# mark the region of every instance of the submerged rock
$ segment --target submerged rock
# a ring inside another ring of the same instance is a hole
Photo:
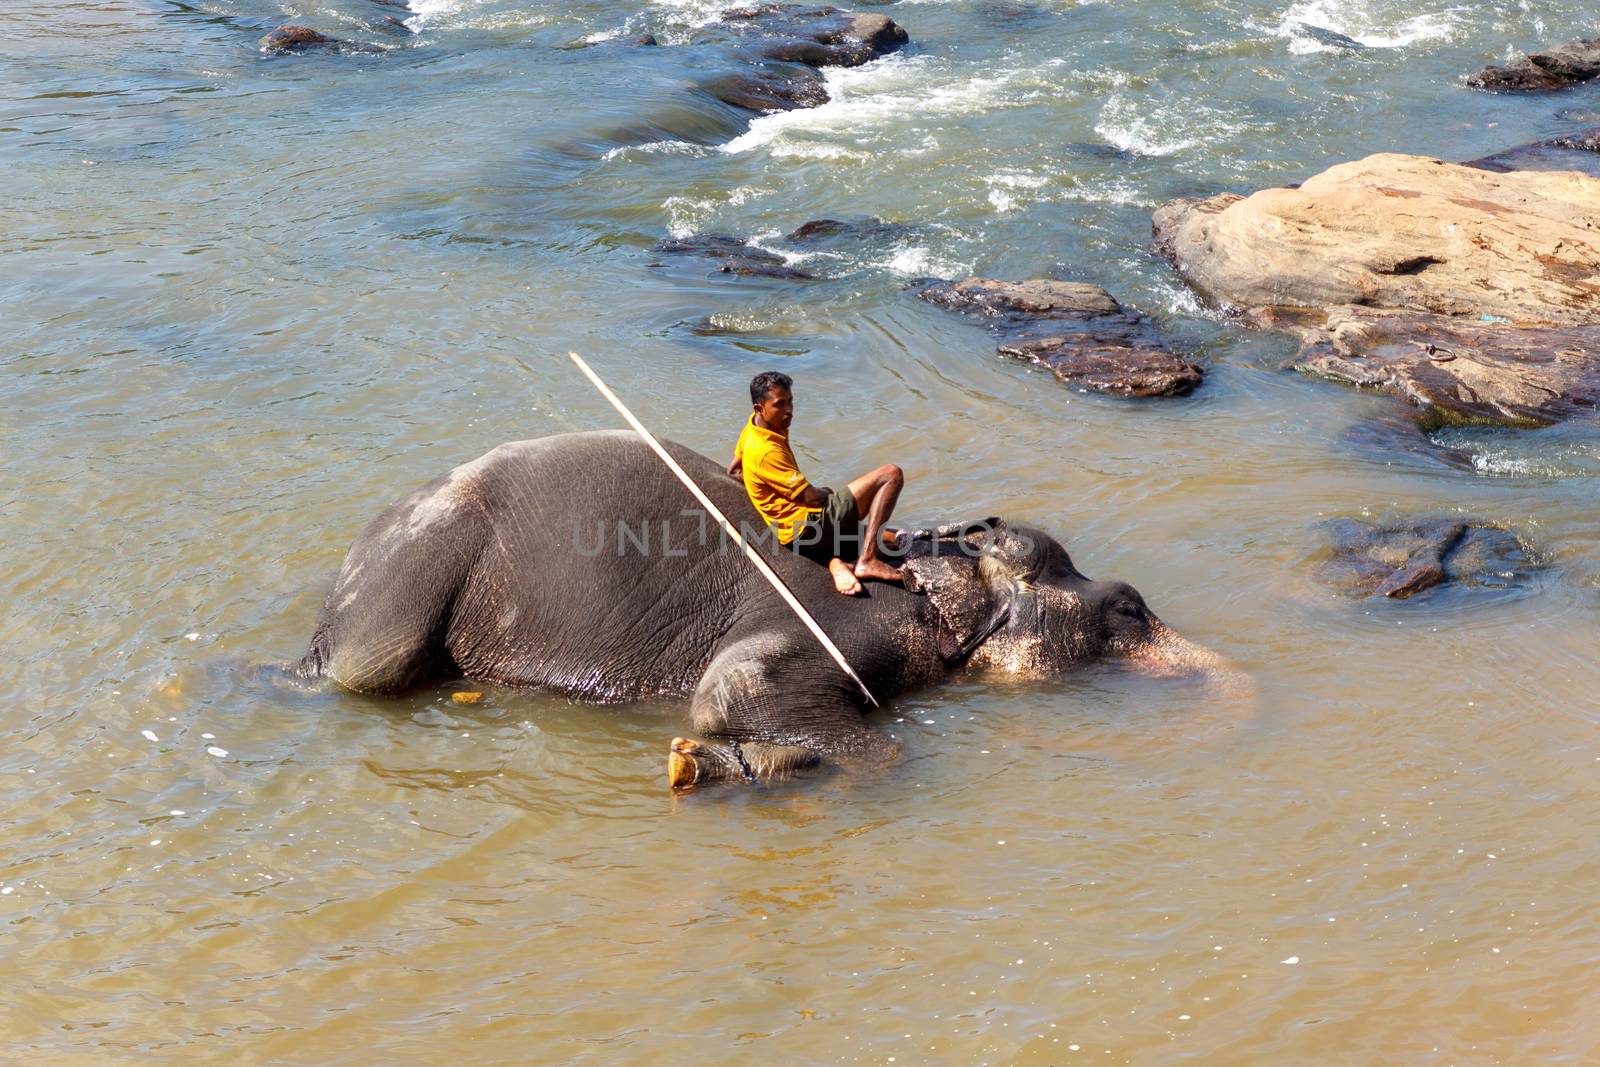
[[[306,26],[294,24],[284,24],[260,38],[258,44],[263,52],[290,52],[343,47],[359,47],[344,41],[325,35]]]
[[[1582,172],[1594,177],[1600,177],[1600,126],[1520,146],[1467,162],[1463,165],[1502,173],[1517,170],[1566,170]]]
[[[1045,367],[1064,383],[1096,391],[1131,397],[1186,395],[1199,385],[1204,375],[1200,367],[1171,353],[1144,317],[1124,310],[1108,292],[1094,285],[1038,279],[1016,283],[969,277],[961,281],[924,283],[917,292],[922,298],[947,309],[983,317],[997,336],[997,352]]]
[[[1315,312],[1278,308],[1254,310],[1249,317],[1255,324],[1288,330],[1301,338],[1302,348],[1285,366],[1347,384],[1378,389],[1400,396],[1420,410],[1420,420],[1426,430],[1456,424],[1543,426],[1600,407],[1600,326],[1522,326],[1509,322],[1340,305]]]
[[[682,238],[667,238],[654,245],[656,251],[669,254],[698,255],[706,257],[717,263],[719,271],[738,275],[764,277],[780,280],[810,280],[813,275],[787,266],[782,256],[731,237],[709,234],[697,234]]]
[[[1350,51],[1363,51],[1368,47],[1355,39],[1327,28],[1304,22],[1298,22],[1294,25],[1293,32],[1325,46]]]
[[[1465,83],[1470,87],[1495,91],[1537,92],[1559,90],[1600,76],[1600,37],[1571,40],[1544,51],[1529,54],[1505,65],[1491,65],[1468,77]]]
[[[701,87],[708,95],[733,106],[764,113],[812,107],[827,103],[829,99],[822,77],[811,69],[799,68],[788,72],[769,70],[735,73],[704,83]]]
[[[1246,310],[1248,322],[1296,332],[1305,345],[1291,366],[1346,382],[1393,391],[1423,410],[1424,423],[1461,421],[1541,425],[1593,407],[1600,397],[1600,284],[1600,180],[1569,172],[1493,171],[1418,157],[1386,154],[1336,166],[1297,187],[1168,203],[1154,214],[1155,245],[1199,292],[1218,303]]]
[[[1348,596],[1406,599],[1444,584],[1506,590],[1526,583],[1542,566],[1515,533],[1495,525],[1467,519],[1445,518],[1382,523],[1353,519],[1339,519],[1320,524],[1329,544],[1329,557],[1322,569],[1322,577]]]
[[[1122,308],[1105,289],[1090,284],[1040,279],[1013,282],[970,277],[959,281],[931,283],[918,292],[922,298],[950,310],[1024,319],[1106,316],[1121,313]]]
[[[839,246],[896,240],[908,234],[914,228],[906,224],[887,222],[874,216],[860,219],[846,220],[826,218],[808,221],[786,235],[783,240],[790,244],[808,248]]]

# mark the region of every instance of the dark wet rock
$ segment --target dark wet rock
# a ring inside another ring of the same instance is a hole
[[[1392,393],[1412,404],[1425,428],[1465,424],[1542,426],[1600,408],[1600,325],[1564,326],[1524,326],[1490,316],[1474,319],[1398,309],[1339,306],[1318,311],[1282,308],[1257,309],[1246,316],[1252,324],[1288,331],[1299,336],[1303,347],[1285,366],[1343,383]]]
[[[782,280],[809,280],[812,275],[787,266],[781,256],[730,237],[708,234],[696,234],[682,238],[668,238],[657,243],[654,250],[668,254],[705,256],[716,263],[720,272],[748,276],[764,277]]]
[[[835,7],[774,4],[761,4],[726,9],[713,29],[732,34],[749,69],[730,73],[702,85],[702,90],[726,104],[763,113],[818,106],[830,99],[818,68],[832,66],[858,66],[903,46],[909,40],[904,30],[883,14],[844,11]]]
[[[1468,77],[1466,83],[1470,87],[1494,91],[1541,92],[1562,89],[1600,76],[1600,37],[1571,40],[1548,50],[1529,54],[1505,65],[1491,65]]]
[[[1327,28],[1304,22],[1297,22],[1292,32],[1328,47],[1351,51],[1364,51],[1366,46],[1353,38]]]
[[[1329,556],[1322,569],[1323,577],[1348,596],[1406,599],[1444,584],[1506,590],[1526,583],[1543,566],[1515,533],[1494,525],[1468,519],[1444,518],[1382,523],[1356,519],[1338,519],[1320,524],[1329,544]]]
[[[940,282],[927,285],[918,292],[922,298],[951,310],[1025,319],[1093,317],[1118,314],[1123,310],[1111,295],[1099,287],[1089,284],[1039,279],[1020,282],[1010,282],[972,277],[954,282]]]
[[[658,46],[659,42],[653,34],[648,32],[625,38],[621,37],[581,38],[565,44],[562,49],[574,51],[600,47],[626,47],[633,48]]]
[[[1060,381],[1084,389],[1131,397],[1187,395],[1203,381],[1202,369],[1170,352],[1148,320],[1124,309],[1104,289],[1088,284],[1037,279],[1017,283],[970,277],[961,281],[921,283],[917,295],[946,309],[981,317],[996,335],[998,353],[1048,368]]]
[[[349,43],[323,34],[308,27],[294,24],[285,24],[260,38],[258,45],[263,52],[293,52],[344,47],[355,47]]]
[[[1565,170],[1578,171],[1600,178],[1600,126],[1520,146],[1467,162],[1465,166],[1500,173],[1524,170],[1537,170],[1544,171]]]
[[[827,103],[829,98],[822,77],[812,70],[804,68],[793,68],[785,71],[767,70],[733,73],[704,84],[701,89],[716,99],[733,106],[764,113],[812,107]]]
[[[783,240],[787,243],[808,248],[823,247],[896,240],[907,235],[914,228],[906,224],[886,222],[876,216],[859,219],[820,219],[808,221],[786,235]]]
[[[910,40],[905,30],[887,16],[876,12],[850,12],[828,6],[814,7],[780,4],[758,4],[727,9],[721,14],[722,22],[739,34],[756,38],[750,47],[755,54],[769,60],[796,63],[812,67],[839,66],[859,66],[904,46]]]
[[[1084,329],[1048,334],[998,344],[998,353],[1046,367],[1063,383],[1094,391],[1130,397],[1184,396],[1190,393],[1201,384],[1203,373],[1199,366],[1179,359],[1158,342],[1131,341],[1121,330]]]

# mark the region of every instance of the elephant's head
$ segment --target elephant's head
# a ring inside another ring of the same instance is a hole
[[[952,633],[947,650],[949,659],[965,659],[975,667],[1040,677],[1063,673],[1090,660],[1119,657],[1150,673],[1165,676],[1193,673],[1220,675],[1228,669],[1217,654],[1180,636],[1150,611],[1140,594],[1125,582],[1089,580],[1075,569],[1065,548],[1044,532],[991,519],[967,526],[943,528],[928,538],[927,560],[914,556],[908,563],[924,582]]]

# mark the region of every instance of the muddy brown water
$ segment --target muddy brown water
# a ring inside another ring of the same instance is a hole
[[[0,692],[0,934],[4,1059],[32,1063],[1260,1063],[1584,1063],[1600,1057],[1597,951],[1600,571],[1592,423],[1533,434],[1453,431],[1437,447],[1394,438],[1385,401],[1278,373],[1286,346],[1208,314],[1144,249],[1150,207],[1169,194],[1293,179],[1369,148],[1403,147],[1462,159],[1562,131],[1556,103],[1467,96],[1451,79],[1513,49],[1574,34],[1580,5],[1168,4],[895,4],[918,47],[890,64],[834,76],[835,107],[750,128],[682,92],[697,8],[418,3],[420,32],[388,55],[263,60],[252,41],[285,15],[269,3],[39,5],[13,13],[0,80],[1,568],[10,591]],[[1165,620],[1254,679],[1253,701],[1103,667],[1043,684],[971,677],[900,699],[874,720],[905,743],[906,761],[886,774],[668,795],[664,757],[683,715],[673,704],[596,708],[489,686],[474,706],[453,704],[454,684],[387,701],[286,684],[271,667],[301,654],[330,577],[359,528],[396,496],[504,440],[617,423],[561,355],[577,347],[658,432],[720,457],[732,446],[751,373],[775,365],[796,376],[798,454],[823,483],[893,459],[908,471],[901,513],[916,522],[1004,514],[1054,531],[1088,575],[1131,581]],[[1073,392],[996,356],[987,334],[903,291],[912,276],[967,272],[1093,280],[1158,320],[1210,368],[1193,398],[1133,405]],[[1335,516],[1468,515],[1512,526],[1545,548],[1545,577],[1517,594],[1438,591],[1405,603],[1342,600],[1321,582],[1313,525]],[[776,233],[847,210],[917,224],[912,236],[820,261],[820,283],[729,280],[648,251],[667,232]],[[380,41],[357,13],[312,3],[295,13],[332,33]],[[648,28],[667,49],[560,48],[581,37]],[[1309,19],[1370,44],[1362,53],[1322,50],[1292,26]],[[652,149],[622,143],[643,123]]]

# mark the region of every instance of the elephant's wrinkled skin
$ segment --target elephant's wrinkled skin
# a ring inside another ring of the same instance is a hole
[[[299,669],[365,693],[392,693],[459,674],[506,685],[547,687],[587,701],[615,701],[655,695],[689,696],[695,729],[716,742],[674,740],[669,762],[675,788],[721,778],[776,775],[829,760],[888,762],[899,746],[863,722],[863,696],[736,547],[722,540],[716,527],[655,455],[631,433],[598,431],[505,444],[398,501],[361,532],[346,558]],[[1160,673],[1216,667],[1216,656],[1184,640],[1158,620],[1129,585],[1083,578],[1059,544],[1039,531],[990,521],[918,534],[907,560],[921,593],[874,582],[863,599],[838,596],[826,569],[785,550],[767,549],[772,565],[822,625],[880,701],[967,667],[1036,675],[1056,674],[1101,657],[1120,656]],[[763,529],[741,486],[713,462],[677,444],[666,447],[736,525]]]

